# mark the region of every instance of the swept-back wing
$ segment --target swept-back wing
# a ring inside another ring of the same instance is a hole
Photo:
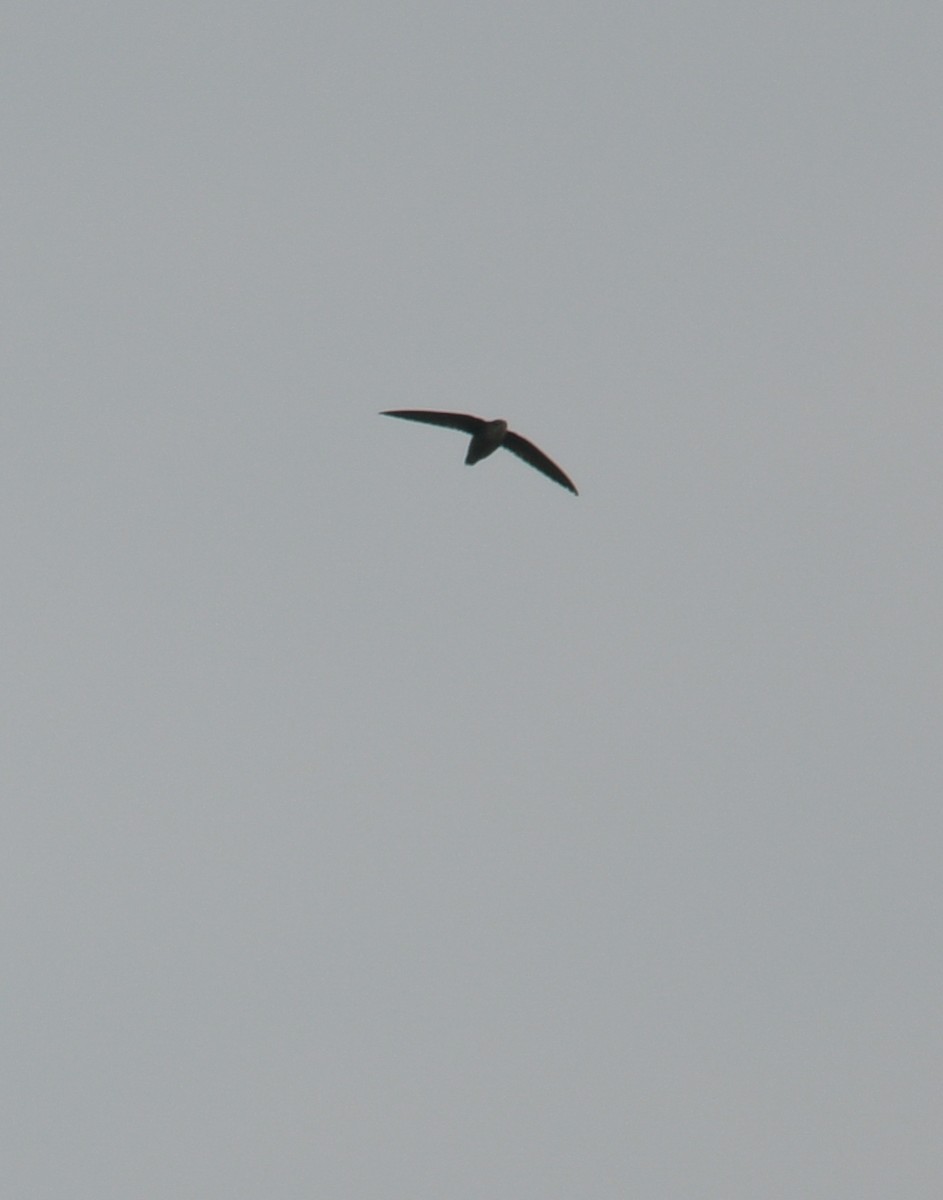
[[[573,493],[578,495],[577,489],[567,475],[551,459],[532,443],[518,434],[510,431],[505,435],[502,445],[530,465]]]
[[[473,436],[485,423],[482,419],[468,414],[422,410],[388,410],[381,414],[454,429]]]

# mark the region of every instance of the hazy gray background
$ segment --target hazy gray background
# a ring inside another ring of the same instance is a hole
[[[943,974],[941,687],[943,372],[943,15],[937,3],[345,3],[8,3],[2,19],[2,568],[3,1195],[20,1198],[558,1198],[936,1198],[943,1193]],[[467,470],[462,436],[377,417],[395,406],[454,408],[507,418],[561,463],[583,492],[577,500],[505,453]]]

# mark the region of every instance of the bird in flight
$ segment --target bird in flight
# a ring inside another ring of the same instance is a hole
[[[466,465],[473,465],[502,447],[512,452],[524,461],[576,495],[577,488],[563,471],[535,445],[520,435],[509,430],[506,420],[487,420],[467,414],[424,410],[390,410],[379,414],[455,429],[472,436],[465,460]]]

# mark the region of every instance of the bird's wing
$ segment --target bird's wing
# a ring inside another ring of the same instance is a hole
[[[485,423],[482,419],[468,414],[423,410],[390,410],[380,414],[450,428],[472,435]]]
[[[577,488],[563,471],[537,447],[529,441],[518,434],[509,431],[505,436],[502,445],[524,461],[578,496]]]

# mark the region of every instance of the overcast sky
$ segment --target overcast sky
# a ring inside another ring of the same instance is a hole
[[[943,670],[943,412],[943,10],[916,0],[555,2],[6,2],[0,27],[3,138],[0,453],[2,781],[1,1192],[28,1199],[349,1200],[781,1200],[936,1200],[943,1192]],[[466,468],[461,433],[377,417],[391,407],[452,409],[507,419],[573,476],[578,499],[505,452]]]

